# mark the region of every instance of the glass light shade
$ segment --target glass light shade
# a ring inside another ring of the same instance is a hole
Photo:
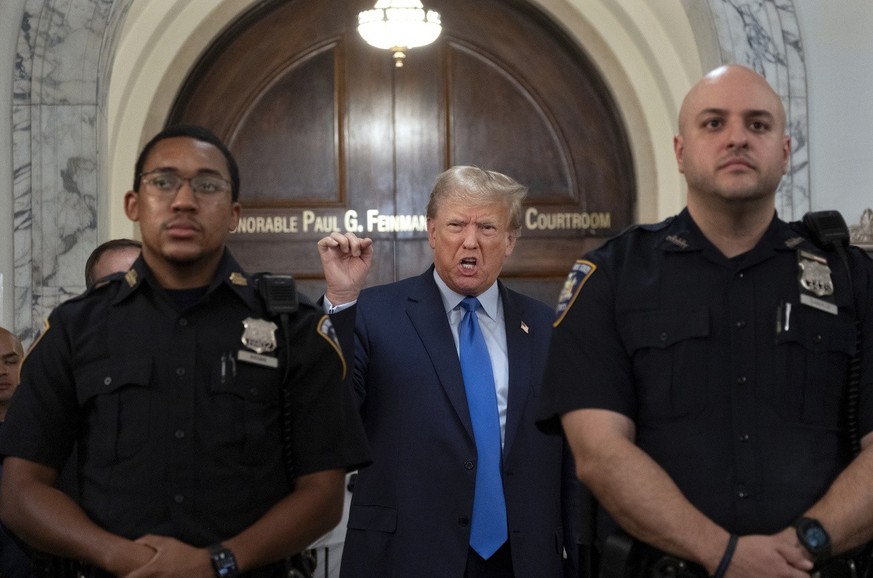
[[[441,32],[440,14],[432,10],[426,11],[420,0],[378,0],[373,9],[363,11],[358,14],[358,31],[367,43],[377,48],[395,51],[395,58],[398,62],[398,66],[402,65],[403,52],[407,49],[426,45],[435,41]]]

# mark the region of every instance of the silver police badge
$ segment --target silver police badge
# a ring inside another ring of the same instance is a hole
[[[246,318],[243,322],[244,330],[241,340],[245,346],[259,354],[266,352],[273,352],[276,348],[277,344],[275,332],[278,327],[274,322],[261,319]]]
[[[835,290],[831,276],[831,271],[825,259],[802,251],[799,259],[800,275],[800,283],[803,288],[819,297],[831,296]]]

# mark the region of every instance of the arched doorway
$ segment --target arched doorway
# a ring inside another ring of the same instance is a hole
[[[452,164],[473,164],[507,173],[530,187],[523,237],[503,274],[508,284],[552,303],[574,258],[632,221],[635,180],[625,130],[606,87],[582,51],[555,25],[528,2],[500,0],[430,0],[428,6],[442,13],[444,32],[436,44],[409,52],[406,67],[395,69],[389,53],[368,47],[354,31],[357,12],[372,5],[372,0],[303,0],[295,2],[268,2],[249,12],[213,44],[186,80],[168,121],[205,123],[227,140],[241,164],[244,221],[230,242],[246,269],[293,273],[305,291],[315,296],[321,289],[321,273],[314,242],[331,229],[353,230],[377,239],[377,259],[369,280],[373,285],[420,273],[431,261],[422,219],[430,187],[437,174]]]

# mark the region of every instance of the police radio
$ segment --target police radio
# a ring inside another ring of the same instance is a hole
[[[807,212],[803,218],[803,223],[811,233],[817,245],[826,250],[837,250],[847,247],[849,243],[849,230],[843,217],[839,211],[828,210],[828,211]]]
[[[836,252],[844,265],[849,283],[849,290],[853,293],[851,270],[846,249],[851,241],[848,227],[840,212],[829,210],[807,213],[803,218],[803,223],[812,236],[815,243],[824,250]],[[858,316],[858,304],[856,303],[855,321],[857,333],[858,351],[849,361],[846,395],[846,413],[847,429],[852,456],[856,456],[861,452],[858,416],[859,386],[860,378],[861,326]]]
[[[293,277],[286,275],[275,275],[268,273],[259,273],[254,276],[255,285],[269,315],[279,320],[285,344],[285,360],[281,384],[282,394],[282,419],[283,453],[289,482],[293,489],[294,483],[294,470],[291,435],[292,431],[293,402],[288,381],[291,364],[290,314],[296,313],[298,306],[296,287]]]
[[[282,382],[282,445],[287,477],[292,490],[295,484],[295,474],[292,443],[293,399],[291,389],[288,383],[291,361],[290,315],[296,313],[299,305],[295,281],[291,275],[275,275],[268,273],[259,273],[254,276],[255,285],[269,315],[279,319],[285,343],[285,361]],[[285,559],[286,572],[289,578],[313,578],[316,562],[313,550],[306,550]]]
[[[269,314],[275,316],[285,313],[285,314],[296,313],[298,306],[296,287],[293,277],[286,275],[275,275],[267,273],[262,273],[255,276],[255,282]]]

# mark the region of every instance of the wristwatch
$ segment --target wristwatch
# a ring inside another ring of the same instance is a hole
[[[225,548],[221,543],[208,546],[208,550],[216,578],[237,578],[239,575],[239,571],[235,557],[231,550]]]
[[[799,542],[813,557],[817,563],[831,556],[831,543],[830,536],[818,520],[812,518],[802,517],[796,521],[794,525]]]

